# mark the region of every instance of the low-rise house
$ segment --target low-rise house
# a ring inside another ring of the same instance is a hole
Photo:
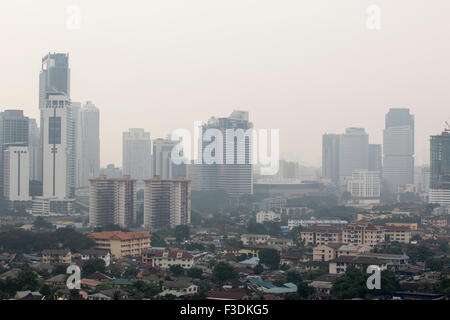
[[[134,232],[112,231],[104,232],[92,233],[88,236],[96,242],[95,249],[108,250],[115,258],[121,258],[127,256],[140,256],[144,250],[151,248],[151,235],[146,232]]]
[[[295,284],[291,283],[286,283],[281,286],[277,286],[270,282],[266,281],[259,277],[257,277],[248,280],[250,289],[256,291],[261,291],[268,294],[284,295],[287,294],[296,293],[297,291],[297,287]]]
[[[112,297],[109,296],[102,293],[96,293],[92,294],[89,294],[88,296],[88,300],[112,300]]]
[[[59,274],[44,280],[44,284],[53,286],[58,287],[65,287],[66,285],[66,280],[68,276],[69,275],[63,274]]]
[[[8,279],[8,278],[12,279],[16,279],[20,271],[20,269],[16,268],[14,268],[1,274],[0,275],[0,280],[4,281]]]
[[[342,256],[330,261],[329,262],[329,274],[344,274],[349,267],[355,267],[361,269],[366,270],[368,266],[373,265],[378,266],[382,270],[387,270],[387,262],[381,259],[369,257],[351,256]]]
[[[47,264],[53,265],[56,264],[65,264],[67,265],[71,263],[72,259],[72,255],[70,250],[68,249],[47,249],[42,251],[42,263]]]
[[[401,226],[385,226],[385,232],[386,240],[392,242],[406,243],[406,244],[410,243],[411,239],[412,233],[411,229],[409,227]]]
[[[109,251],[108,250],[100,249],[90,249],[88,250],[83,250],[80,252],[80,256],[81,260],[86,261],[92,259],[100,259],[104,261],[107,268],[110,264],[111,260],[111,255]]]
[[[342,230],[334,227],[328,226],[314,226],[300,232],[300,241],[303,241],[305,245],[318,245],[332,243],[330,242],[337,243],[342,242]]]
[[[285,248],[294,246],[294,243],[292,239],[276,238],[270,237],[266,242],[268,246],[280,248]]]
[[[307,284],[315,289],[316,289],[316,293],[321,293],[317,296],[322,298],[331,294],[331,290],[333,285],[333,281],[339,276],[336,274],[325,274],[320,276],[311,282],[312,283]]]
[[[39,292],[33,292],[28,290],[26,291],[17,291],[14,297],[15,300],[44,300],[45,297]]]
[[[372,249],[372,247],[368,245],[362,244],[346,244],[337,249],[337,257],[344,256],[355,256],[359,254],[360,253],[370,252]]]
[[[184,297],[197,294],[198,290],[198,286],[194,284],[191,282],[183,280],[176,280],[172,281],[164,281],[162,285],[162,292],[158,296],[173,295],[177,297]]]
[[[103,283],[104,282],[109,282],[115,279],[111,278],[113,277],[109,277],[109,276],[99,272],[95,272],[85,277],[85,279],[93,280],[98,281]]]
[[[356,256],[366,258],[373,258],[385,261],[387,265],[388,268],[391,269],[397,270],[402,267],[408,264],[409,260],[409,258],[407,255],[403,254],[397,255],[399,254],[394,254],[374,253],[367,252],[365,253],[360,253]]]
[[[342,242],[346,243],[357,244],[366,244],[372,247],[376,246],[376,245],[385,241],[385,236],[384,227],[382,226],[375,225],[366,220],[352,221],[342,232]]]
[[[148,250],[143,252],[142,257],[142,262],[145,263],[151,262],[153,267],[154,265],[163,269],[167,269],[174,265],[178,265],[186,269],[191,269],[194,263],[194,257],[185,250],[175,249],[170,249],[168,250]]]
[[[270,237],[269,235],[259,234],[242,234],[241,236],[241,240],[244,245],[245,245],[266,244]]]
[[[313,261],[328,261],[336,258],[337,257],[337,253],[338,249],[343,245],[340,243],[330,243],[326,244],[322,244],[317,246],[313,248]]]
[[[265,222],[279,222],[281,219],[281,215],[282,214],[271,211],[261,211],[256,214],[256,222],[261,224]]]
[[[250,300],[251,298],[244,288],[232,288],[230,289],[225,289],[222,291],[211,291],[206,294],[206,299],[209,300]]]

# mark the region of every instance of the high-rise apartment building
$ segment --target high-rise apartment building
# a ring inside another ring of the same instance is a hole
[[[138,128],[133,128],[126,132],[123,133],[123,175],[129,175],[138,180],[150,178],[151,176],[151,146],[150,133]]]
[[[4,185],[3,161],[4,153],[4,147],[10,144],[19,144],[24,146],[28,146],[29,132],[29,118],[24,116],[22,110],[6,110],[0,113],[0,194],[3,198],[4,193],[3,189]]]
[[[94,179],[90,179],[89,196],[89,224],[92,226],[102,226],[110,224],[116,224],[125,228],[136,225],[136,179],[132,179],[129,175],[119,179],[110,179],[105,176],[101,176]]]
[[[402,185],[414,184],[414,117],[407,108],[391,108],[386,115],[385,124],[385,128],[383,134],[383,180],[388,191],[398,193],[398,187]]]
[[[430,143],[430,174],[429,197],[429,202],[438,204],[442,206],[450,206],[450,130],[446,130],[440,135],[431,136]]]
[[[189,198],[190,188],[190,181],[182,178],[178,179],[161,179],[156,176],[151,179],[145,180],[144,195],[144,227],[152,231],[168,228],[172,228],[178,225],[185,225],[190,223],[190,202]]]
[[[368,159],[369,147],[369,137],[363,128],[347,128],[344,134],[340,135],[339,150],[339,169],[340,185],[346,185],[346,180],[351,177],[354,170],[368,169],[369,163]]]
[[[337,185],[339,182],[339,155],[340,134],[324,134],[322,138],[322,176],[327,178]]]

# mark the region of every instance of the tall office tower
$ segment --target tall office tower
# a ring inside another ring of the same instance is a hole
[[[49,53],[43,57],[41,61],[41,70],[39,76],[39,109],[45,109],[46,107],[47,101],[50,95],[59,94],[65,95],[70,100],[70,79],[69,56],[67,53]],[[44,169],[43,158],[44,146],[45,142],[43,141],[44,133],[42,126],[43,120],[41,116],[40,141],[40,145],[38,153],[39,160],[38,161],[40,166],[37,177],[43,180],[43,173]]]
[[[30,117],[29,122],[29,136],[28,145],[29,149],[28,151],[30,163],[29,167],[29,171],[30,181],[42,181],[41,171],[40,168],[42,168],[41,158],[39,157],[40,139],[40,130],[37,124],[36,119],[31,119]]]
[[[182,178],[178,179],[160,179],[160,177],[156,176],[151,179],[144,180],[145,184],[144,191],[144,227],[152,231],[168,228],[173,228],[179,225],[185,225],[190,223],[190,202],[189,198],[190,188],[190,181]]]
[[[81,188],[81,164],[83,155],[82,152],[82,143],[81,134],[82,130],[81,121],[81,103],[72,101],[71,103],[72,123],[71,127],[72,129],[72,135],[71,133],[72,141],[71,145],[72,147],[71,154],[73,166],[74,167],[72,180],[74,184],[74,188]]]
[[[339,179],[341,185],[346,185],[346,181],[352,174],[354,170],[360,169],[368,169],[369,163],[368,158],[369,146],[367,134],[363,128],[347,128],[345,134],[340,135],[339,150]]]
[[[74,172],[72,150],[73,137],[71,105],[70,101],[66,95],[60,94],[49,95],[46,101],[45,107],[41,108],[41,131],[43,134],[43,198],[49,198],[66,199],[73,198],[74,192],[74,188],[73,180]]]
[[[379,171],[359,170],[354,170],[351,177],[347,182],[347,190],[351,195],[352,201],[355,203],[379,203],[380,199],[381,191],[381,184],[380,173]]]
[[[45,108],[46,102],[48,98],[49,94],[64,94],[70,98],[70,70],[68,61],[70,57],[65,53],[49,53],[42,58],[41,69],[39,79],[39,108]]]
[[[89,196],[89,224],[92,226],[102,226],[110,224],[116,224],[124,228],[136,225],[136,180],[128,176],[117,179],[110,179],[105,176],[101,176],[94,179],[90,179]]]
[[[196,182],[195,186],[201,190],[223,190],[232,198],[238,198],[242,195],[253,194],[252,150],[253,144],[253,125],[249,120],[249,116],[248,112],[235,110],[229,117],[217,118],[213,117],[209,119],[208,123],[202,126],[201,129],[203,140],[207,140],[207,134],[218,130],[222,134],[223,143],[218,142],[221,147],[217,150],[208,150],[214,139],[214,134],[209,141],[204,141],[199,144],[198,154],[202,156],[203,162],[199,167],[193,170],[198,172],[197,179],[200,179],[200,183]],[[214,161],[210,164],[205,156],[212,156],[212,158],[218,158],[223,163],[217,163]]]
[[[340,134],[324,134],[322,138],[322,176],[332,180],[336,185],[339,184],[339,154]]]
[[[146,132],[142,129],[133,128],[126,132],[123,133],[123,175],[129,175],[137,180],[146,179],[151,177],[151,146],[150,133]]]
[[[382,169],[382,148],[381,144],[369,144],[368,159],[368,167],[369,171],[378,171],[381,175]]]
[[[10,144],[8,145],[4,145],[4,163],[3,167],[4,179],[4,195],[5,199],[11,202],[13,206],[16,203],[26,202],[31,200],[29,193],[29,158],[28,145]]]
[[[431,136],[430,143],[430,171],[429,202],[438,204],[442,206],[450,206],[450,130],[448,129],[440,135]]]
[[[152,176],[160,176],[161,179],[175,179],[179,177],[186,177],[187,173],[187,165],[183,163],[181,164],[176,164],[172,161],[171,156],[172,148],[179,143],[168,139],[163,139],[159,138],[153,140],[152,166]]]
[[[29,118],[24,116],[22,110],[6,110],[0,113],[0,194],[3,198],[4,193],[3,189],[4,183],[3,166],[4,146],[9,144],[18,143],[23,145],[28,146],[29,132]]]
[[[383,163],[383,179],[389,192],[397,193],[399,185],[414,184],[414,116],[410,114],[409,109],[405,108],[391,108],[386,115],[385,124],[385,128],[383,134],[383,150],[384,154]]]
[[[99,126],[99,110],[91,101],[87,101],[81,110],[81,155],[82,153],[80,171],[81,171],[80,178],[80,187],[86,187],[90,185],[88,180],[98,176],[100,169],[100,149]]]

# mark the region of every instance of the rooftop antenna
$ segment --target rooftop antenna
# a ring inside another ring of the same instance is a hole
[[[445,121],[446,126],[445,130],[446,132],[450,132],[450,125],[448,121]]]

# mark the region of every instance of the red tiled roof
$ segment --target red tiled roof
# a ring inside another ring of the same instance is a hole
[[[133,232],[113,231],[110,231],[106,232],[90,233],[89,237],[94,239],[109,240],[129,240],[146,238],[150,238],[151,236],[152,235],[146,232]]]

